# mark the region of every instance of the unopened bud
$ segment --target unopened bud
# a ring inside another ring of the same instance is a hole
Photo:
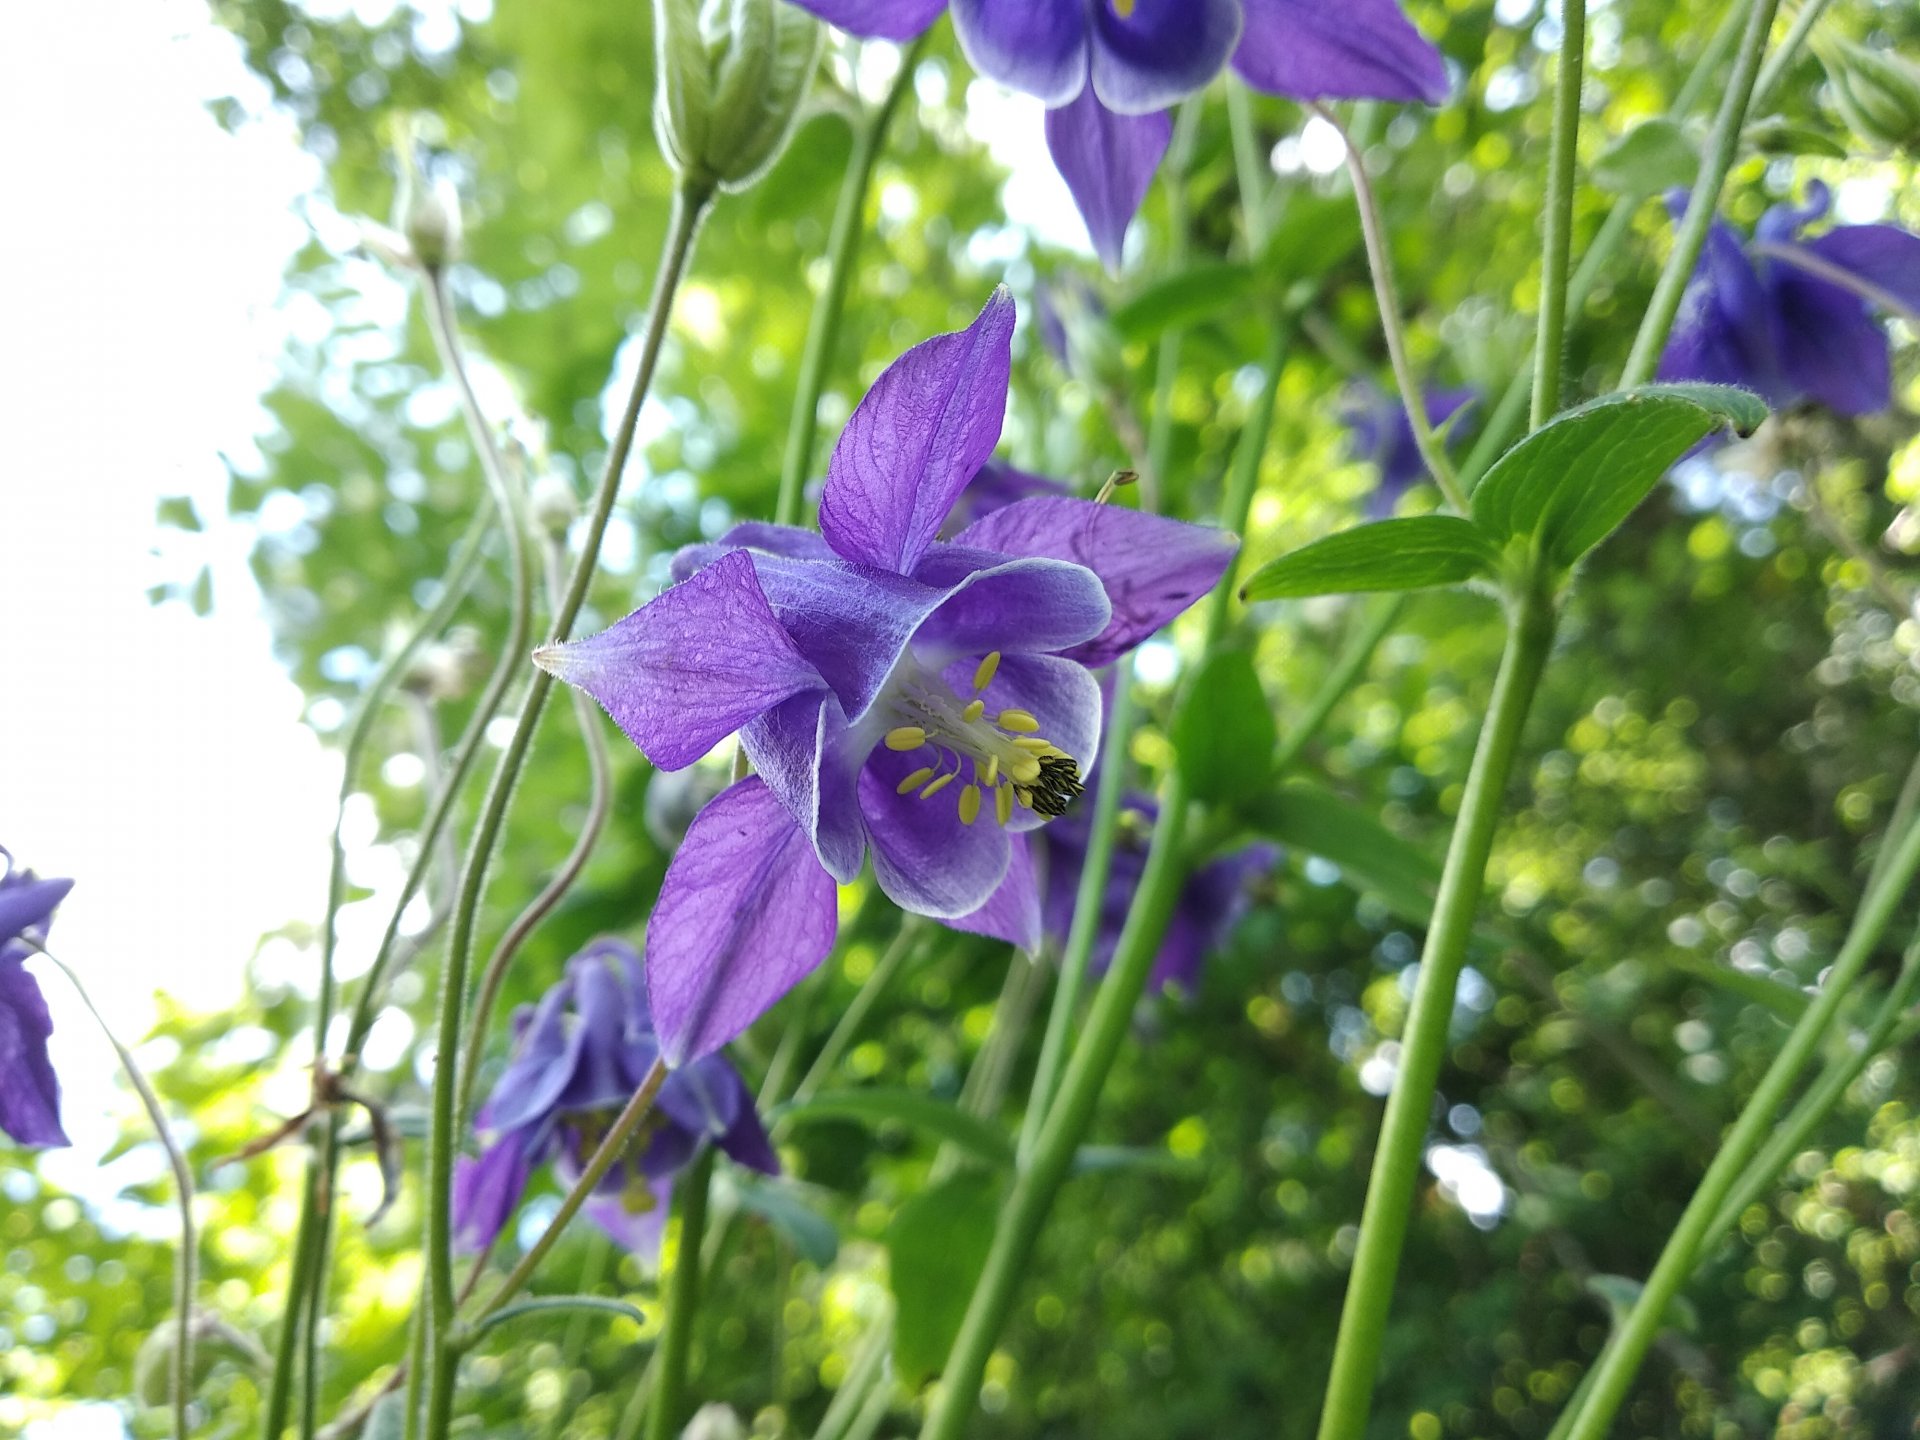
[[[472,626],[456,626],[440,641],[421,652],[402,682],[407,690],[430,702],[456,701],[466,696],[485,673],[487,658],[480,631]]]
[[[1829,37],[1815,47],[1827,76],[1833,101],[1843,120],[1859,137],[1876,146],[1896,150],[1920,151],[1920,67],[1900,55]]]
[[[733,192],[749,187],[771,166],[790,138],[816,69],[825,30],[812,15],[782,0],[655,0],[655,27],[658,47],[655,127],[663,151],[684,180]]]
[[[682,1433],[681,1440],[747,1440],[748,1431],[736,1413],[724,1403],[716,1402],[705,1405],[696,1412]]]
[[[572,486],[563,476],[550,472],[540,474],[531,488],[529,506],[532,519],[540,530],[557,538],[565,536],[579,513],[579,504]]]
[[[441,269],[459,257],[462,238],[462,220],[457,188],[449,178],[441,177],[428,184],[408,167],[396,199],[396,221],[418,264],[429,270]]]

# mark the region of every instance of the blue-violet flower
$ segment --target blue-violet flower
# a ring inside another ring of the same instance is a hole
[[[1341,405],[1341,417],[1348,429],[1351,447],[1356,456],[1378,467],[1379,480],[1368,498],[1367,511],[1375,519],[1391,517],[1401,496],[1426,475],[1426,466],[1415,439],[1412,423],[1403,402],[1374,384],[1361,382],[1350,387]],[[1423,393],[1429,421],[1436,428],[1444,427],[1452,417],[1479,398],[1471,388],[1427,388]],[[1443,431],[1443,444],[1460,433],[1456,427]]]
[[[48,1054],[47,1043],[52,1031],[51,1017],[35,977],[26,969],[25,962],[36,946],[44,945],[52,914],[73,886],[71,879],[37,879],[31,871],[14,869],[10,852],[0,847],[0,929],[0,1130],[23,1146],[65,1146],[70,1143],[59,1120],[59,1085]]]

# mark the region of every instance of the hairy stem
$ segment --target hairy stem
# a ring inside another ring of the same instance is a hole
[[[1562,21],[1543,239],[1543,278],[1535,348],[1535,369],[1529,426],[1538,429],[1559,410],[1571,256],[1571,229],[1585,42],[1586,0],[1562,0]]]

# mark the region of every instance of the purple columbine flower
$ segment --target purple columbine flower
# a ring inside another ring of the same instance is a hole
[[[71,879],[37,879],[30,870],[15,870],[10,852],[0,847],[0,997],[0,1130],[22,1146],[69,1146],[59,1118],[59,1085],[46,1048],[52,1029],[51,1017],[35,977],[24,967],[34,947],[44,945],[53,912],[73,886]]]
[[[1725,221],[1714,220],[1658,369],[1661,380],[1696,380],[1750,387],[1778,411],[1804,400],[1816,401],[1845,416],[1887,410],[1892,402],[1890,347],[1874,310],[1890,310],[1920,320],[1920,237],[1890,225],[1834,226],[1809,239],[1801,232],[1827,215],[1831,201],[1829,188],[1817,181],[1809,185],[1804,206],[1777,205],[1765,212],[1747,243]],[[1685,197],[1677,194],[1670,203],[1676,214],[1684,214]]]
[[[890,366],[860,403],[836,444],[822,498],[819,533],[753,522],[675,556],[676,585],[599,636],[537,652],[536,663],[592,694],[660,769],[681,769],[736,731],[756,773],[725,790],[696,819],[666,878],[648,930],[647,970],[653,1008],[670,1063],[712,1051],[740,1032],[824,957],[837,926],[835,882],[851,883],[869,855],[880,888],[907,911],[951,921],[997,906],[976,923],[1029,948],[1039,941],[1040,897],[1012,839],[1062,813],[1080,792],[1099,746],[1102,696],[1094,675],[1211,590],[1237,545],[1221,531],[1059,495],[1006,504],[940,542],[952,506],[995,449],[1005,416],[1015,306],[1003,286],[966,330],[923,341]]]
[[[1408,21],[1394,0],[977,0],[952,0],[955,29],[965,52],[980,74],[1045,102],[1048,146],[1087,223],[1096,251],[1110,268],[1118,268],[1124,236],[1171,138],[1170,106],[1205,87],[1227,63],[1255,89],[1303,100],[1342,98],[1440,101],[1448,79],[1441,55]],[[949,0],[799,0],[803,7],[854,35],[906,41],[928,27]]]
[[[1406,409],[1397,397],[1372,384],[1362,382],[1350,387],[1340,409],[1356,457],[1373,463],[1379,470],[1379,481],[1368,499],[1367,511],[1374,518],[1389,518],[1401,496],[1427,474]],[[1479,398],[1472,388],[1432,388],[1422,391],[1430,423],[1437,428]],[[1443,434],[1449,441],[1459,432],[1457,427]]]
[[[609,1125],[647,1076],[661,1053],[649,1011],[640,957],[629,944],[602,938],[569,960],[563,978],[534,1006],[516,1013],[514,1054],[474,1122],[487,1141],[478,1158],[458,1161],[453,1202],[455,1238],[467,1250],[485,1249],[504,1228],[536,1166],[550,1161],[563,1184],[575,1181]],[[642,1255],[656,1254],[673,1177],[710,1142],[739,1163],[771,1175],[780,1167],[744,1083],[723,1056],[709,1055],[669,1073],[627,1154],[611,1169],[583,1210],[615,1242]]]

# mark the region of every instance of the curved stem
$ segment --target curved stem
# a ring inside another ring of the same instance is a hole
[[[1750,110],[1758,112],[1769,102],[1831,0],[1808,0],[1801,7],[1789,31],[1763,68],[1755,85]]]
[[[674,1190],[673,1209],[680,1225],[676,1257],[669,1284],[665,1330],[659,1343],[660,1371],[653,1393],[646,1435],[648,1440],[667,1440],[676,1433],[684,1401],[692,1337],[692,1324],[699,1302],[703,1240],[715,1151],[709,1146],[681,1177]]]
[[[899,101],[911,85],[916,64],[926,42],[924,36],[902,52],[900,71],[880,104],[864,122],[855,125],[852,149],[829,232],[827,282],[813,306],[801,364],[774,515],[775,524],[792,525],[799,521],[803,491],[817,436],[819,403],[835,347],[864,227],[864,210],[874,167]]]
[[[1320,1440],[1358,1440],[1365,1433],[1399,1261],[1408,1227],[1440,1070],[1445,1057],[1457,985],[1484,886],[1485,872],[1505,792],[1531,702],[1551,650],[1557,620],[1551,599],[1536,585],[1512,602],[1507,643],[1452,835],[1402,1040],[1400,1057],[1373,1162],[1318,1433]]]
[[[193,1303],[197,1282],[197,1238],[192,1210],[194,1190],[191,1168],[170,1126],[158,1096],[130,1049],[121,1041],[100,1012],[77,973],[62,960],[29,939],[28,946],[61,970],[112,1047],[146,1112],[157,1139],[166,1154],[174,1176],[181,1237],[175,1272],[176,1337],[169,1384],[176,1440],[188,1440],[193,1366]]]
[[[1716,1233],[1714,1228],[1754,1159],[1766,1146],[1781,1104],[1826,1035],[1840,1007],[1872,954],[1920,864],[1920,824],[1910,826],[1878,883],[1869,888],[1816,1001],[1804,1012],[1721,1144],[1628,1316],[1614,1331],[1595,1366],[1591,1391],[1568,1430],[1569,1440],[1601,1440],[1624,1399],[1643,1358],[1662,1327],[1672,1300],[1693,1271],[1697,1256]]]
[[[1717,210],[1720,194],[1738,149],[1742,129],[1779,0],[1752,0],[1731,74],[1708,143],[1706,154],[1667,262],[1657,282],[1618,386],[1624,390],[1646,383],[1653,376]]]
[[[1543,279],[1535,349],[1535,370],[1529,426],[1538,429],[1559,410],[1571,256],[1571,225],[1585,45],[1586,0],[1563,0],[1560,44],[1543,239]]]
[[[566,1295],[537,1297],[504,1307],[477,1324],[472,1331],[471,1339],[477,1342],[487,1331],[528,1314],[562,1311],[573,1312],[600,1312],[644,1323],[644,1313],[629,1303],[610,1298],[587,1295]]]
[[[443,977],[433,1095],[426,1247],[428,1301],[433,1322],[426,1434],[429,1440],[444,1440],[450,1419],[456,1353],[449,1343],[455,1305],[451,1217],[453,1165],[459,1146],[454,1119],[467,973],[486,873],[553,679],[543,670],[533,678],[514,730],[498,764],[465,863]],[[639,416],[663,347],[674,298],[687,264],[712,189],[687,183],[676,193],[662,264],[655,283],[635,379],[616,431],[568,589],[553,623],[553,639],[564,641],[585,601],[636,433]]]

